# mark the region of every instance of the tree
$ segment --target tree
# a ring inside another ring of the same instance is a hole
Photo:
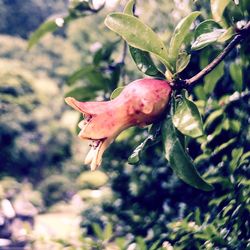
[[[134,129],[127,132],[128,142],[122,140],[115,144],[103,160],[103,167],[111,176],[110,182],[114,192],[114,201],[103,203],[103,212],[108,220],[113,221],[115,235],[134,235],[133,242],[137,236],[143,236],[148,245],[159,240],[157,247],[166,240],[177,249],[244,249],[249,247],[249,198],[249,131],[248,125],[249,102],[248,76],[249,64],[249,3],[245,1],[221,1],[211,0],[209,6],[202,2],[194,3],[192,8],[197,10],[190,13],[179,22],[172,34],[169,42],[164,41],[150,28],[134,14],[134,1],[128,1],[123,13],[112,13],[107,16],[105,23],[107,27],[122,37],[128,45],[133,60],[142,73],[151,77],[167,80],[171,84],[173,91],[170,103],[166,109],[166,116],[159,123],[154,123],[149,131]],[[103,46],[94,55],[93,63],[86,65],[70,77],[68,82],[73,88],[67,95],[85,101],[96,97],[100,90],[105,99],[122,81],[126,67],[126,45],[121,47],[122,60],[112,60],[112,53],[116,53],[114,44],[110,46]],[[82,78],[87,80],[79,87],[75,81]],[[140,144],[129,158],[129,153],[136,144]],[[133,167],[125,163],[128,157],[130,164],[138,165]],[[116,90],[112,97],[116,96],[120,90]],[[100,220],[104,217],[99,217],[99,223],[105,223]],[[205,123],[201,122],[200,113]],[[88,226],[85,218],[84,227]],[[91,219],[95,217],[92,210]],[[83,216],[89,216],[86,211]],[[191,29],[194,22],[196,27]],[[185,182],[180,181],[177,176]]]

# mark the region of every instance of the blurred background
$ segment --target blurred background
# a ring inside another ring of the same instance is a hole
[[[140,163],[134,166],[128,164],[127,160],[133,150],[147,135],[147,129],[132,128],[122,133],[106,153],[100,170],[93,172],[83,162],[89,146],[77,138],[77,126],[80,116],[64,103],[64,96],[73,96],[81,100],[107,99],[115,88],[144,76],[137,69],[130,57],[125,54],[123,41],[104,26],[103,22],[107,14],[113,11],[122,11],[127,1],[109,0],[103,8],[103,1],[95,1],[92,7],[100,11],[90,11],[85,1],[50,0],[0,0],[0,202],[0,249],[127,249],[168,249],[246,249],[249,237],[249,154],[249,143],[250,135],[248,118],[250,113],[249,94],[240,99],[240,93],[246,93],[249,87],[249,47],[245,46],[232,52],[223,64],[204,80],[204,84],[195,88],[192,93],[204,117],[206,138],[189,141],[190,153],[202,173],[215,187],[215,191],[207,193],[188,186],[176,177],[164,159],[160,141],[152,148],[147,148]],[[167,44],[176,24],[194,9],[203,12],[198,22],[211,17],[209,1],[170,0],[144,1],[138,0],[136,8],[136,15],[155,30]],[[193,53],[189,69],[181,74],[184,78],[192,75],[206,65],[222,48],[221,44]],[[228,6],[224,15],[225,23],[249,18],[250,1],[244,1],[245,10],[238,11],[233,4]],[[45,20],[59,21],[55,29],[46,26],[44,30],[56,32],[37,32],[33,39],[40,41],[31,47],[28,40]],[[72,20],[64,24],[66,13],[71,13]]]

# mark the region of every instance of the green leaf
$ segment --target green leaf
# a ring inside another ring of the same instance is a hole
[[[212,32],[212,31],[217,29],[221,29],[221,28],[220,24],[213,20],[214,19],[209,19],[207,20],[206,20],[202,22],[196,27],[195,32],[195,38],[196,38],[205,33],[207,33]]]
[[[107,223],[107,225],[106,225],[103,233],[103,237],[105,241],[107,241],[112,237],[113,233],[112,224],[111,223]]]
[[[223,122],[222,121],[224,117],[224,111],[223,109],[219,109],[214,111],[207,117],[207,118],[204,124],[204,128],[205,127],[207,131],[214,131],[215,127],[219,124]]]
[[[116,42],[108,43],[103,46],[94,54],[93,62],[96,66],[97,65],[102,61],[107,62],[110,60],[111,55],[116,48],[116,46],[118,43],[118,41],[114,41]]]
[[[175,64],[177,58],[182,45],[189,33],[189,28],[190,30],[191,25],[196,18],[200,15],[200,12],[196,11],[191,13],[186,17],[180,21],[176,27],[170,42],[169,52],[169,56],[171,60],[172,63]]]
[[[233,27],[229,27],[231,28],[226,29],[224,33],[217,39],[217,42],[222,43],[223,43],[229,40],[230,39],[236,34]]]
[[[185,135],[195,138],[199,137],[199,136],[203,135],[203,127],[201,117],[198,109],[194,102],[193,102],[186,98],[185,94],[183,94],[182,97],[177,104],[176,110],[173,116],[173,123],[176,128],[182,133]]]
[[[110,79],[104,77],[102,73],[96,68],[92,65],[88,65],[76,71],[71,75],[69,76],[67,80],[67,84],[70,86],[74,85],[78,80],[87,80],[87,83],[89,83],[88,87],[89,85],[90,90],[94,91],[99,90],[108,90],[108,87],[110,83]]]
[[[197,85],[194,89],[194,91],[195,95],[199,98],[197,99],[204,100],[204,101],[208,99],[207,98],[205,91],[204,93],[204,87],[201,85]]]
[[[193,44],[192,45],[191,49],[194,50],[199,50],[213,43],[217,42],[218,38],[224,34],[225,30],[223,29],[216,29],[211,32],[199,35]]]
[[[92,228],[95,234],[99,239],[104,240],[104,237],[103,232],[99,224],[95,223],[93,223],[92,226]]]
[[[125,87],[119,87],[117,88],[111,93],[110,98],[112,100],[116,98],[118,95],[119,97],[119,95],[122,91],[124,88]]]
[[[60,27],[62,27],[66,23],[70,21],[71,17],[65,14],[60,16],[59,16],[56,18],[46,20],[46,21],[39,26],[39,28],[34,31],[30,37],[28,43],[28,49],[31,49],[34,45],[38,43],[42,37],[48,33],[54,32],[56,30]]]
[[[222,77],[224,76],[224,66],[225,64],[223,60],[216,68],[207,75],[204,78],[204,83],[205,81],[204,87],[204,91],[209,95],[213,92],[216,85],[221,78]]]
[[[172,72],[173,70],[169,62],[167,49],[161,40],[153,30],[149,27],[143,23],[137,18],[131,15],[120,13],[112,13],[106,17],[105,21],[105,25],[110,29],[118,34],[130,45],[141,50],[149,52],[154,54],[165,64],[168,69]]]
[[[84,78],[84,76],[87,76],[85,75],[94,71],[94,67],[91,65],[87,65],[83,68],[81,68],[77,70],[68,77],[66,81],[67,85],[71,86],[72,85],[78,80]]]
[[[153,243],[149,249],[150,250],[160,250],[160,246],[161,240],[157,240],[157,241]]]
[[[141,237],[136,237],[136,243],[138,247],[138,249],[143,250],[147,250],[147,246],[143,238]]]
[[[211,10],[214,21],[215,19],[218,23],[219,22],[222,20],[223,14],[224,11],[227,6],[230,2],[230,0],[210,0]]]
[[[172,116],[168,115],[164,122],[162,132],[164,146],[165,154],[166,159],[169,161],[171,167],[178,177],[188,184],[194,187],[205,191],[209,191],[213,189],[212,185],[206,182],[199,174],[193,164],[190,158],[182,146],[177,136],[176,130],[174,126],[172,120]]]
[[[135,3],[135,0],[129,0],[125,7],[123,12],[126,14],[132,15],[133,17],[133,11]]]
[[[236,169],[237,168],[240,161],[241,156],[242,158],[243,152],[243,148],[235,148],[234,150],[233,148],[232,155],[232,160],[230,162],[229,166],[231,174],[233,174]]]
[[[233,144],[234,144],[234,143],[236,140],[236,138],[233,138],[228,141],[215,148],[213,152],[213,155],[215,155],[222,152],[227,148]]]
[[[191,55],[190,55],[185,52],[181,53],[178,56],[176,63],[176,73],[180,73],[181,72],[186,68],[190,61],[191,57]]]
[[[158,70],[148,52],[140,50],[140,49],[129,46],[130,53],[136,65],[141,72],[147,75],[161,78],[165,78],[164,74]],[[133,16],[133,10],[135,2],[135,0],[130,0],[127,4],[124,9],[124,13]]]
[[[147,137],[140,145],[136,147],[131,155],[128,159],[128,163],[133,165],[138,164],[141,158],[141,155],[144,150],[148,147],[153,145],[157,143],[161,139],[157,136],[160,134],[161,124],[162,123],[156,123],[152,125],[149,131],[149,135]]]
[[[143,73],[147,75],[161,78],[165,78],[164,74],[158,70],[153,61],[149,53],[133,47],[131,46],[129,46],[130,53],[139,70]]]
[[[243,75],[241,62],[239,60],[234,63],[230,64],[230,75],[234,82],[234,86],[236,91],[241,92],[242,92],[243,84]]]

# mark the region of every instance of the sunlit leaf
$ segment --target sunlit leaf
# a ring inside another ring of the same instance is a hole
[[[116,98],[118,95],[119,97],[119,95],[122,91],[124,88],[125,87],[119,87],[115,89],[111,94],[110,98],[111,100]]]
[[[104,240],[104,237],[102,229],[99,224],[95,223],[93,223],[92,226],[92,228],[95,234],[99,239]]]
[[[224,34],[226,30],[225,29],[213,28],[211,24],[215,22],[210,21],[209,23],[208,20],[205,24],[205,22],[201,24],[203,28],[203,31],[206,30],[207,32],[201,32],[202,30],[202,28],[198,29],[197,34],[201,33],[202,34],[198,35],[195,41],[192,45],[191,49],[194,50],[198,50],[203,48],[215,42]]]
[[[214,149],[213,153],[214,155],[220,153],[222,151],[223,151],[233,144],[236,140],[236,138],[233,138],[228,141],[224,143],[223,143],[219,146]]]
[[[223,13],[225,9],[230,2],[230,0],[210,0],[211,10],[213,18],[215,21],[220,22],[222,19]]]
[[[136,65],[141,72],[147,75],[156,77],[165,78],[164,74],[162,73],[158,70],[148,52],[140,50],[140,49],[129,46],[130,53]],[[124,9],[124,13],[133,16],[133,7],[134,9],[135,0],[129,0],[127,4]]]
[[[204,126],[209,133],[210,130],[213,131],[215,126],[216,126],[221,122],[224,117],[224,111],[223,109],[219,109],[214,111],[213,111],[207,118],[204,124]]]
[[[135,0],[129,0],[125,7],[123,12],[126,14],[133,15],[133,11],[135,3]]]
[[[222,43],[226,42],[227,41],[232,38],[235,34],[235,31],[233,27],[229,27],[231,28],[226,29],[224,33],[217,39],[217,42]]]
[[[232,160],[230,161],[230,165],[229,163],[231,173],[233,174],[233,173],[236,169],[237,168],[240,161],[240,159],[243,154],[243,148],[236,148],[232,150]]]
[[[181,46],[185,40],[189,33],[189,32],[191,25],[196,18],[200,15],[200,12],[196,11],[191,13],[186,17],[180,21],[176,27],[171,39],[170,43],[169,52],[169,56],[171,60],[171,62],[175,64],[175,62],[178,56]]]
[[[117,33],[130,45],[136,48],[155,54],[166,66],[169,70],[173,70],[168,61],[168,53],[166,48],[162,41],[152,29],[143,23],[137,18],[131,15],[120,13],[113,13],[108,15],[105,20],[105,24],[108,28]]]
[[[209,33],[215,30],[220,29],[222,28],[219,23],[218,23],[212,19],[207,19],[209,20],[206,20],[202,22],[196,27],[195,32],[195,38],[196,38],[203,34],[208,33]]]
[[[201,189],[205,191],[209,191],[214,188],[208,183],[200,176],[192,162],[191,158],[190,158],[185,150],[182,146],[177,136],[176,130],[172,122],[172,118],[169,114],[165,120],[163,125],[162,132],[164,146],[165,154],[166,159],[169,161],[171,167],[178,177],[190,185],[196,188]]]
[[[140,237],[136,237],[136,242],[138,246],[138,249],[143,250],[147,250],[147,246],[145,242],[144,238]]]
[[[200,35],[195,41],[192,45],[191,49],[194,50],[199,50],[215,42],[217,42],[218,38],[226,31],[223,29],[215,29],[214,31]]]
[[[112,237],[113,233],[112,224],[111,223],[107,223],[107,225],[106,225],[103,233],[103,237],[105,241],[107,241]]]
[[[177,104],[176,110],[173,116],[173,123],[176,128],[182,133],[185,135],[195,138],[201,136],[203,133],[203,127],[201,117],[198,109],[194,102],[193,102],[186,98],[185,94],[183,94],[182,97]]]
[[[176,63],[176,73],[180,73],[181,72],[186,68],[190,61],[191,57],[191,55],[186,53],[187,52],[182,52],[184,53],[180,53],[178,56]]]

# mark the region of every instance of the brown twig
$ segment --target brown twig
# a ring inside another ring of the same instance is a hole
[[[236,29],[237,33],[233,39],[225,48],[214,60],[198,73],[194,76],[189,79],[181,80],[180,81],[181,85],[185,85],[187,87],[191,85],[192,84],[196,83],[202,79],[209,73],[226,57],[236,46],[238,44],[246,37],[250,35],[250,22],[249,22],[242,28],[237,30]]]

